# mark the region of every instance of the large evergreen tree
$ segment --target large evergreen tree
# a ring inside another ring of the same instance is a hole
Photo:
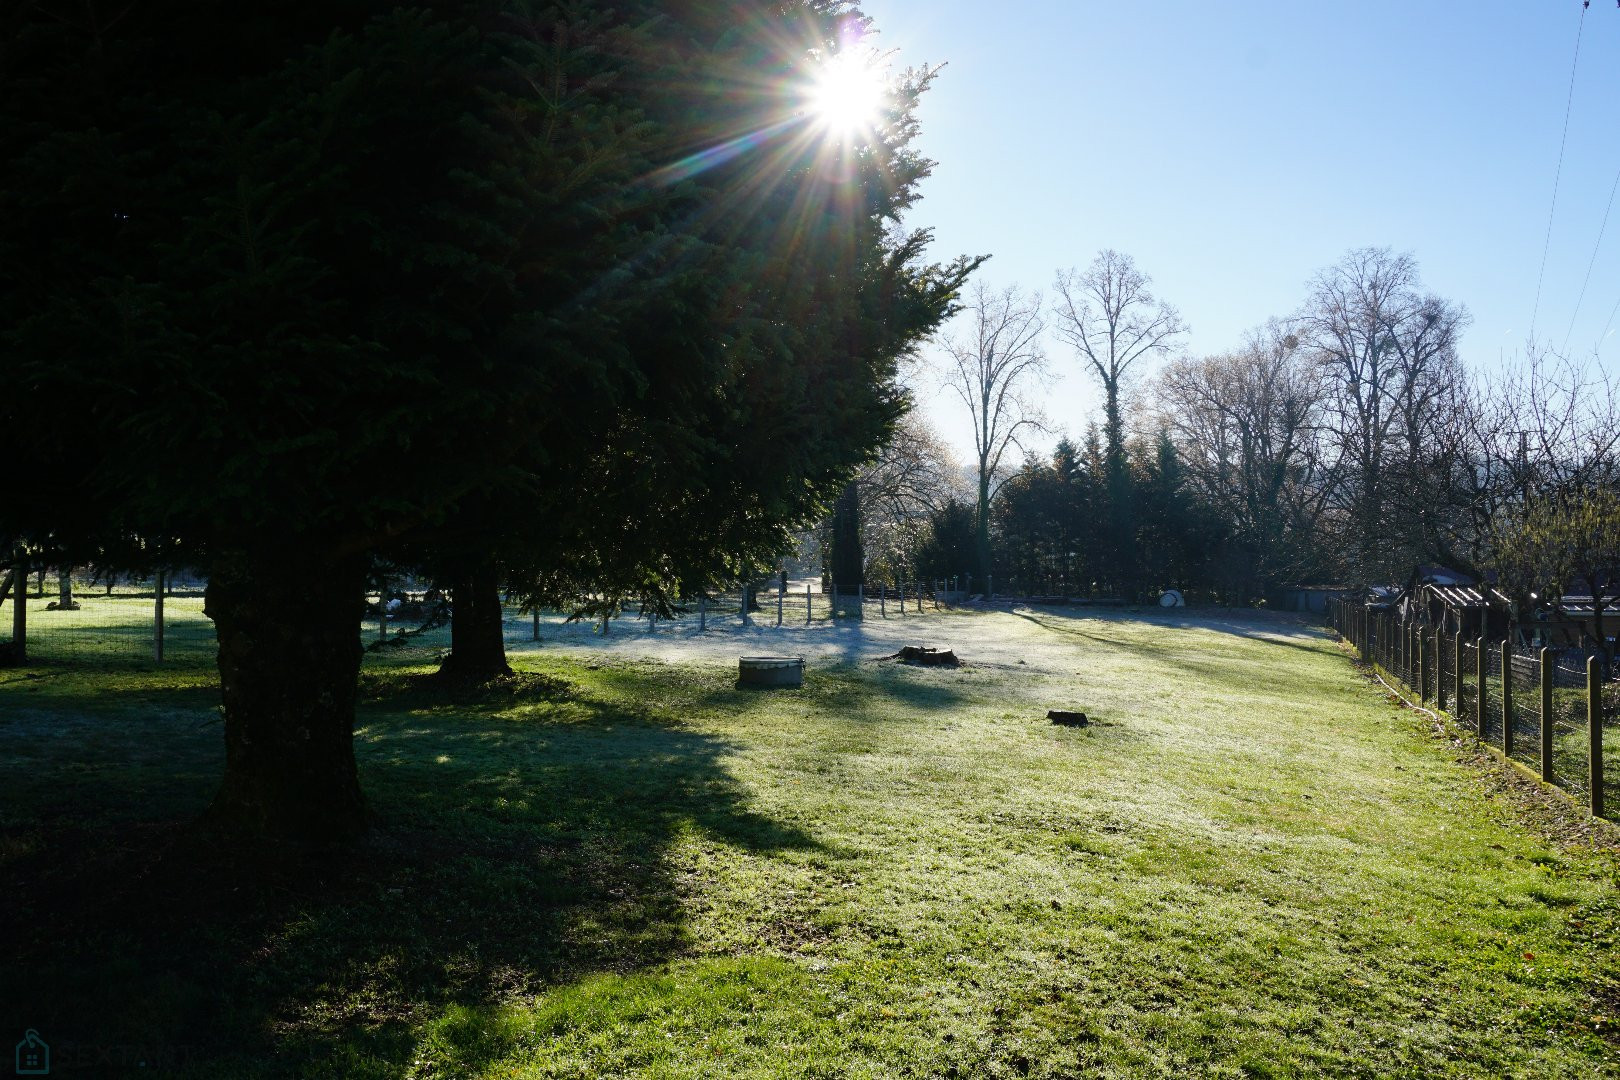
[[[353,834],[365,818],[351,745],[361,591],[370,558],[505,568],[532,595],[670,594],[786,543],[881,441],[900,409],[893,362],[942,319],[970,264],[922,265],[926,237],[897,227],[930,165],[907,147],[926,73],[906,79],[882,125],[864,141],[824,138],[800,111],[807,69],[864,26],[842,3],[803,2],[444,3],[425,10],[343,0],[242,14],[230,7],[156,2],[130,7],[44,3],[14,15],[0,55],[0,382],[80,405],[82,422],[0,395],[0,456],[29,461],[38,485],[68,498],[2,504],[0,529],[90,561],[168,555],[209,569],[208,611],[218,628],[228,770],[215,808],[223,819],[275,834],[319,838]]]

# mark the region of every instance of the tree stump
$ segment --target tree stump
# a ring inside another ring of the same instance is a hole
[[[898,660],[899,662],[924,666],[959,667],[961,663],[952,650],[939,649],[921,646],[905,646],[897,653],[880,658],[884,660]]]

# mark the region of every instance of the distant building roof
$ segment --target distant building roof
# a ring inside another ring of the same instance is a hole
[[[1431,583],[1427,587],[1432,594],[1451,607],[1465,609],[1481,609],[1488,608],[1499,602],[1505,603],[1507,599],[1493,588],[1488,595],[1478,586],[1471,584],[1445,584]]]

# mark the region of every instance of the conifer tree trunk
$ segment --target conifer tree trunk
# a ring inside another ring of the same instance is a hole
[[[280,556],[226,558],[211,568],[204,609],[216,626],[227,754],[224,780],[210,811],[215,819],[250,832],[307,843],[350,839],[365,828],[365,808],[358,781],[352,740],[357,678],[362,652],[358,626],[363,612],[364,561],[356,558],[333,562],[309,560],[290,568]]]
[[[443,677],[470,682],[483,682],[512,673],[504,653],[503,613],[499,588],[499,570],[492,565],[481,565],[462,572],[452,582],[451,651],[442,664],[439,673]]]
[[[862,616],[860,589],[864,579],[864,554],[861,546],[859,489],[856,481],[850,481],[840,495],[835,504],[832,538],[831,568],[835,610],[841,615],[857,618]]]

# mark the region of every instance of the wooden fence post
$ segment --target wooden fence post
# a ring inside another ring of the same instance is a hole
[[[1481,636],[1476,643],[1476,732],[1483,741],[1486,732],[1485,721],[1486,714],[1487,646],[1485,637]]]
[[[1463,663],[1463,640],[1460,626],[1453,643],[1454,651],[1454,690],[1455,694],[1454,715],[1460,720],[1463,706],[1463,688],[1464,684]]]
[[[1603,711],[1598,658],[1594,655],[1588,657],[1587,670],[1587,711],[1589,742],[1589,783],[1590,811],[1593,816],[1602,816],[1604,812],[1603,737]]]
[[[1420,705],[1426,704],[1427,700],[1428,681],[1427,681],[1429,661],[1427,647],[1427,635],[1419,628],[1416,635],[1417,673],[1418,682],[1417,693]]]
[[[1554,652],[1549,648],[1542,648],[1539,653],[1540,671],[1540,755],[1541,779],[1546,783],[1554,783],[1553,750],[1554,722],[1553,711],[1553,685],[1555,677]]]
[[[158,571],[155,578],[154,621],[153,654],[155,662],[161,663],[164,659],[165,633],[164,600],[166,581],[166,574],[162,571]]]
[[[1511,756],[1513,745],[1512,667],[1512,650],[1510,639],[1504,639],[1500,646],[1502,670],[1502,715],[1503,731],[1501,745],[1504,756]]]
[[[1435,668],[1436,700],[1437,710],[1443,712],[1447,711],[1447,690],[1445,678],[1444,649],[1444,633],[1442,628],[1435,631],[1433,652]]]

